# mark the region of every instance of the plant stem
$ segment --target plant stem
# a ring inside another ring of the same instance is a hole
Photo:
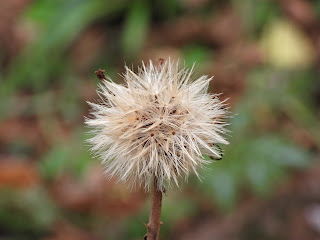
[[[147,225],[147,240],[158,240],[159,238],[160,224],[161,213],[162,199],[162,192],[157,189],[157,184],[156,179],[154,179],[153,190],[152,188],[151,204],[151,208],[150,213],[149,222]]]

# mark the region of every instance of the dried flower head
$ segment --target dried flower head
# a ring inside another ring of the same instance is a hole
[[[163,191],[166,184],[170,185],[172,180],[178,185],[180,176],[186,179],[192,171],[199,176],[196,169],[210,163],[202,155],[221,157],[217,143],[228,144],[222,135],[226,132],[224,119],[227,112],[224,102],[220,101],[217,94],[207,93],[209,83],[212,78],[204,76],[192,81],[191,77],[193,69],[180,68],[178,63],[168,60],[155,64],[150,61],[148,65],[138,69],[138,73],[134,73],[131,69],[127,68],[123,76],[126,85],[119,85],[110,80],[104,80],[98,91],[100,98],[99,103],[89,103],[92,108],[93,119],[86,119],[86,124],[94,129],[95,136],[87,141],[92,145],[92,150],[102,161],[106,167],[106,171],[111,177],[117,176],[120,181],[128,183],[132,186],[144,187],[148,191],[154,178],[156,181],[158,190]]]

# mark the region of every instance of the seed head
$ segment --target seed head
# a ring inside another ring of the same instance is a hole
[[[180,68],[177,62],[161,60],[155,65],[151,60],[147,66],[145,64],[135,73],[127,67],[123,77],[125,85],[119,85],[110,80],[104,80],[97,92],[100,97],[99,103],[88,103],[92,108],[92,119],[86,119],[86,124],[93,128],[94,136],[87,141],[92,145],[91,149],[102,161],[106,168],[105,172],[111,177],[116,176],[120,181],[125,182],[134,187],[144,187],[147,192],[155,178],[158,190],[164,191],[166,185],[170,185],[172,181],[178,186],[180,177],[187,179],[191,171],[199,177],[197,169],[209,163],[202,155],[221,157],[221,153],[217,147],[217,143],[228,144],[222,135],[226,132],[224,119],[227,113],[224,102],[219,101],[218,94],[207,93],[209,83],[212,78],[204,76],[192,81],[192,69]]]

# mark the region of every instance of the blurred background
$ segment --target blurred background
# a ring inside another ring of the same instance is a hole
[[[319,158],[320,136],[320,1],[315,0],[122,0],[1,0],[0,5],[0,240],[68,240],[143,239],[150,206],[148,195],[138,191],[130,192],[127,187],[106,179],[103,175],[99,160],[91,158],[85,139],[89,138],[88,129],[83,125],[84,117],[89,115],[87,102],[97,98],[95,90],[99,81],[93,72],[101,67],[114,80],[120,82],[125,63],[136,68],[143,60],[165,58],[179,59],[190,67],[196,61],[197,75],[215,75],[209,90],[215,93],[223,92],[221,99],[229,98],[232,114],[228,147],[223,147],[225,153],[224,160],[210,164],[210,171],[202,171],[203,183],[193,176],[180,189],[169,189],[163,201],[161,239],[176,240],[241,240],[320,239],[320,167]]]

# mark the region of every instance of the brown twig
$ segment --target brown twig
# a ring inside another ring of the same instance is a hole
[[[162,192],[157,189],[157,184],[156,179],[154,179],[153,190],[152,188],[151,205],[151,209],[150,213],[149,222],[147,225],[147,234],[145,239],[150,240],[158,240],[159,238],[159,234],[161,222],[160,221],[161,216],[162,196]]]

